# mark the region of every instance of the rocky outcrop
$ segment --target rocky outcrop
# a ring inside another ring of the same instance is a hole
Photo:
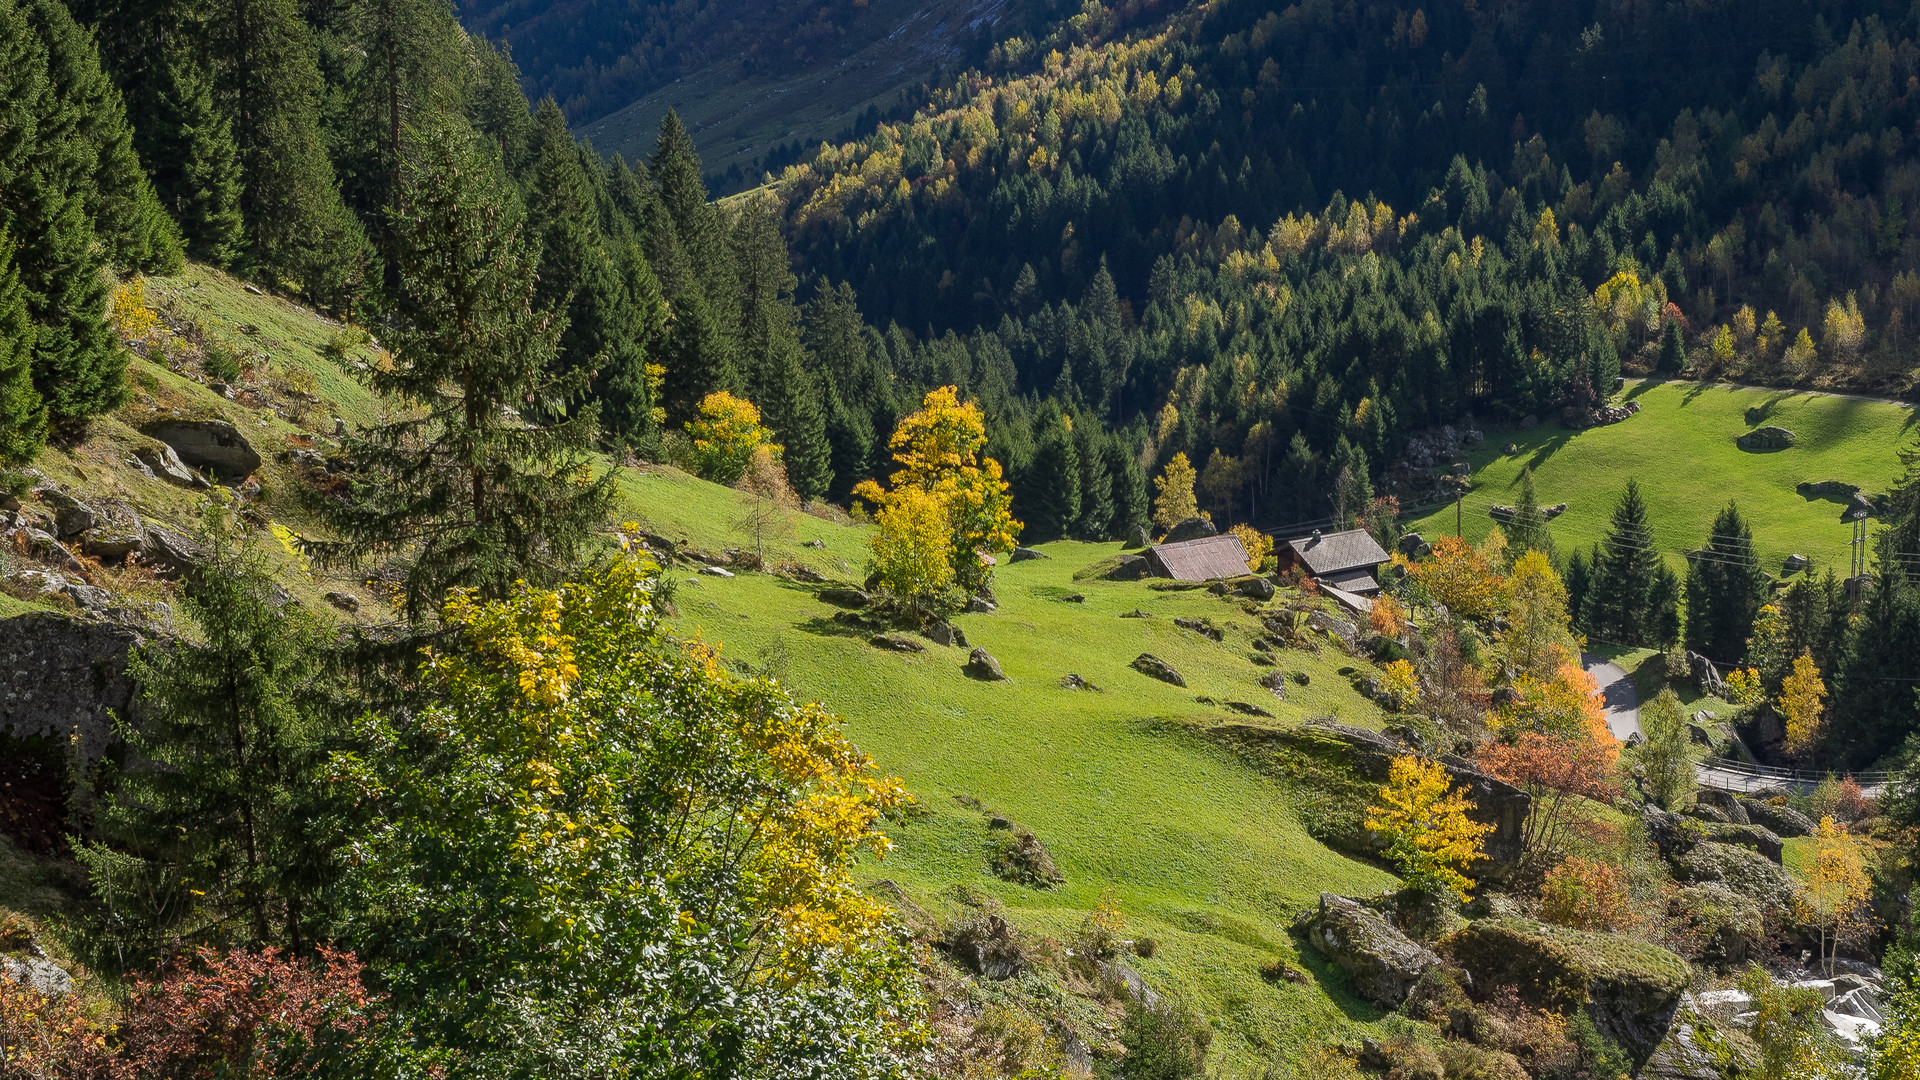
[[[1730,823],[1722,825],[1709,825],[1707,836],[1709,842],[1731,845],[1746,848],[1759,854],[1776,864],[1781,862],[1783,846],[1780,836],[1759,825]]]
[[[1497,987],[1514,987],[1525,1002],[1561,1008],[1584,1007],[1599,1031],[1619,1045],[1638,1067],[1646,1062],[1665,1039],[1689,982],[1689,968],[1683,959],[1665,949],[1622,936],[1582,932],[1514,918],[1494,918],[1473,923],[1443,940],[1441,948],[1472,975],[1475,986],[1487,992]]]
[[[1702,695],[1724,699],[1727,697],[1727,687],[1716,667],[1709,659],[1697,653],[1688,652],[1685,657],[1689,667],[1689,674],[1696,688]]]
[[[1769,425],[1752,430],[1737,437],[1736,442],[1741,449],[1751,452],[1759,452],[1783,450],[1795,445],[1797,437],[1793,431],[1781,427]]]
[[[1816,823],[1807,815],[1784,805],[1777,806],[1764,801],[1752,799],[1739,799],[1738,804],[1749,820],[1782,837],[1800,837],[1813,835],[1817,829]]]
[[[1173,526],[1162,539],[1161,543],[1175,543],[1217,535],[1219,530],[1210,520],[1200,517],[1193,517],[1184,520]]]
[[[1757,852],[1742,847],[1716,842],[1701,842],[1679,857],[1669,859],[1677,878],[1687,884],[1722,884],[1735,893],[1776,914],[1787,914],[1797,890],[1792,878],[1786,871]]]
[[[871,602],[871,595],[864,591],[851,588],[828,588],[816,594],[821,601],[844,608],[853,609],[866,608]]]
[[[177,578],[190,576],[206,556],[205,550],[196,542],[173,530],[149,523],[145,526],[141,557],[149,564],[155,567],[164,577]]]
[[[1271,600],[1275,594],[1275,585],[1268,579],[1259,575],[1238,580],[1232,583],[1233,592],[1237,595],[1259,601]]]
[[[143,551],[146,541],[144,524],[138,514],[130,507],[117,501],[101,502],[95,511],[93,524],[80,536],[79,544],[85,554],[106,564],[120,564],[129,556]]]
[[[1142,580],[1151,575],[1151,564],[1144,556],[1134,555],[1123,555],[1117,561],[1113,568],[1104,575],[1107,580],[1130,581]]]
[[[34,957],[18,958],[0,955],[0,978],[19,984],[45,997],[63,997],[73,992],[74,984],[71,975],[57,964],[43,958]]]
[[[1019,975],[1029,967],[1028,956],[1011,925],[1000,915],[990,912],[977,912],[974,916],[952,928],[942,942],[947,952],[963,965],[990,981],[1002,981]]]
[[[1742,1054],[1738,1045],[1725,1037],[1711,1019],[1692,1009],[1683,1006],[1674,1019],[1665,1038],[1649,1058],[1639,1073],[1640,1080],[1723,1080],[1730,1075],[1743,1075],[1757,1064]],[[1726,1067],[1730,1064],[1736,1066],[1732,1071]]]
[[[916,653],[925,651],[925,646],[916,640],[901,635],[877,634],[870,637],[869,644],[876,648],[906,653]]]
[[[1397,1008],[1420,977],[1442,961],[1438,955],[1399,932],[1383,915],[1347,897],[1322,892],[1318,908],[1303,914],[1294,924],[1313,947],[1334,964],[1348,973],[1355,993],[1384,1008]]]
[[[19,738],[47,738],[63,741],[76,734],[88,764],[98,760],[114,740],[114,716],[131,717],[135,692],[126,672],[128,652],[145,641],[142,635],[124,626],[49,613],[32,613],[0,621],[0,733]]]
[[[210,486],[205,479],[185,465],[171,446],[160,444],[140,447],[134,451],[135,458],[156,477],[176,486],[192,489],[204,489]]]
[[[147,433],[170,447],[184,463],[195,467],[212,470],[220,477],[235,481],[245,478],[260,467],[262,459],[249,442],[232,424],[217,420],[168,420],[153,426]]]
[[[1175,669],[1164,661],[1148,653],[1142,653],[1132,661],[1130,666],[1136,670],[1153,678],[1184,688],[1186,684],[1183,676]]]

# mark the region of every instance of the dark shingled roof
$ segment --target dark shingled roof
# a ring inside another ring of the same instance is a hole
[[[1365,529],[1356,529],[1293,539],[1286,542],[1316,578],[1357,569],[1371,570],[1389,561],[1389,557]]]
[[[1201,581],[1245,576],[1249,573],[1246,552],[1239,538],[1228,532],[1219,535],[1157,546],[1148,549],[1146,555],[1156,575],[1190,581]]]

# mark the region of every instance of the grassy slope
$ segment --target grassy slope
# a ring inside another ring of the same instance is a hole
[[[1715,515],[1733,498],[1753,528],[1762,563],[1775,574],[1788,553],[1806,554],[1820,568],[1848,569],[1851,528],[1839,522],[1841,503],[1802,496],[1795,488],[1802,481],[1842,480],[1884,493],[1901,471],[1895,449],[1915,439],[1915,413],[1910,407],[1839,396],[1717,385],[1647,382],[1629,385],[1626,396],[1642,403],[1641,413],[1625,422],[1576,434],[1547,424],[1530,431],[1487,429],[1485,445],[1467,454],[1476,482],[1465,502],[1465,534],[1477,541],[1493,527],[1487,506],[1516,501],[1520,471],[1531,464],[1542,504],[1569,502],[1569,510],[1551,525],[1562,555],[1600,540],[1629,477],[1637,478],[1648,504],[1656,544],[1677,571],[1684,571],[1683,551],[1703,545]],[[1736,447],[1734,437],[1760,424],[1780,425],[1800,436],[1795,448],[1772,453],[1749,453]],[[1448,506],[1408,523],[1430,537],[1454,531],[1455,511]],[[1519,445],[1514,455],[1499,452],[1508,441]]]
[[[1390,885],[1388,875],[1330,851],[1305,835],[1277,785],[1188,733],[1188,725],[1236,719],[1194,701],[1197,695],[1262,703],[1286,719],[1337,712],[1350,721],[1378,725],[1379,712],[1347,689],[1337,654],[1285,653],[1282,667],[1314,676],[1281,704],[1256,684],[1261,671],[1244,658],[1256,623],[1233,606],[1202,592],[1157,592],[1143,583],[1073,582],[1072,572],[1116,550],[1114,545],[1059,543],[1043,547],[1053,558],[1003,567],[996,580],[1000,611],[956,618],[971,641],[995,654],[1011,681],[992,685],[963,677],[964,650],[934,646],[915,656],[880,652],[832,622],[810,588],[763,575],[687,578],[679,588],[680,629],[722,644],[725,654],[782,675],[800,695],[818,698],[847,717],[852,735],[880,766],[901,776],[932,815],[894,831],[900,848],[865,874],[892,879],[931,909],[955,883],[998,896],[1022,926],[1065,937],[1107,891],[1119,899],[1132,935],[1156,937],[1162,949],[1140,966],[1151,982],[1191,997],[1221,1028],[1215,1063],[1249,1065],[1280,1049],[1331,1035],[1371,1010],[1339,992],[1262,983],[1255,969],[1276,954],[1313,968],[1314,957],[1299,957],[1283,923],[1323,889],[1367,893]],[[668,469],[623,477],[628,511],[671,538],[714,549],[730,542],[726,523],[737,514],[734,494]],[[951,798],[964,792],[1039,834],[1069,880],[1063,888],[1041,893],[1003,882],[986,872],[983,817]],[[830,576],[857,577],[868,530],[801,517],[798,538],[826,542],[824,551],[783,544],[783,552]],[[1186,692],[1149,679],[1126,666],[1142,650],[1169,660],[1189,679]],[[1222,645],[1171,625],[1177,615],[1204,615],[1230,627]],[[1065,691],[1057,681],[1070,671],[1093,681],[1104,693]],[[1138,606],[1155,619],[1119,618]]]

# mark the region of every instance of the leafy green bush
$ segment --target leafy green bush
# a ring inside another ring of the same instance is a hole
[[[1152,1008],[1130,1001],[1120,1032],[1120,1041],[1126,1052],[1116,1061],[1104,1064],[1098,1072],[1102,1080],[1186,1080],[1204,1075],[1206,1054],[1212,1039],[1212,1031],[1203,1020],[1183,1005],[1167,1002]]]

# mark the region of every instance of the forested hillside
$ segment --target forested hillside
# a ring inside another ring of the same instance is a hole
[[[1517,418],[1596,406],[1623,368],[1902,394],[1909,388],[1920,281],[1908,213],[1915,196],[1916,24],[1911,13],[1869,4],[1267,4],[1244,0],[1190,5],[1090,3],[1047,37],[1004,41],[983,68],[953,77],[915,116],[859,142],[823,148],[777,183],[801,275],[852,284],[870,321],[885,325],[895,371],[964,382],[1003,420],[1016,473],[1045,428],[1033,399],[1132,433],[1160,463],[1181,450],[1212,473],[1202,492],[1215,511],[1272,523],[1324,516],[1339,472],[1380,475],[1415,430],[1469,416]]]

